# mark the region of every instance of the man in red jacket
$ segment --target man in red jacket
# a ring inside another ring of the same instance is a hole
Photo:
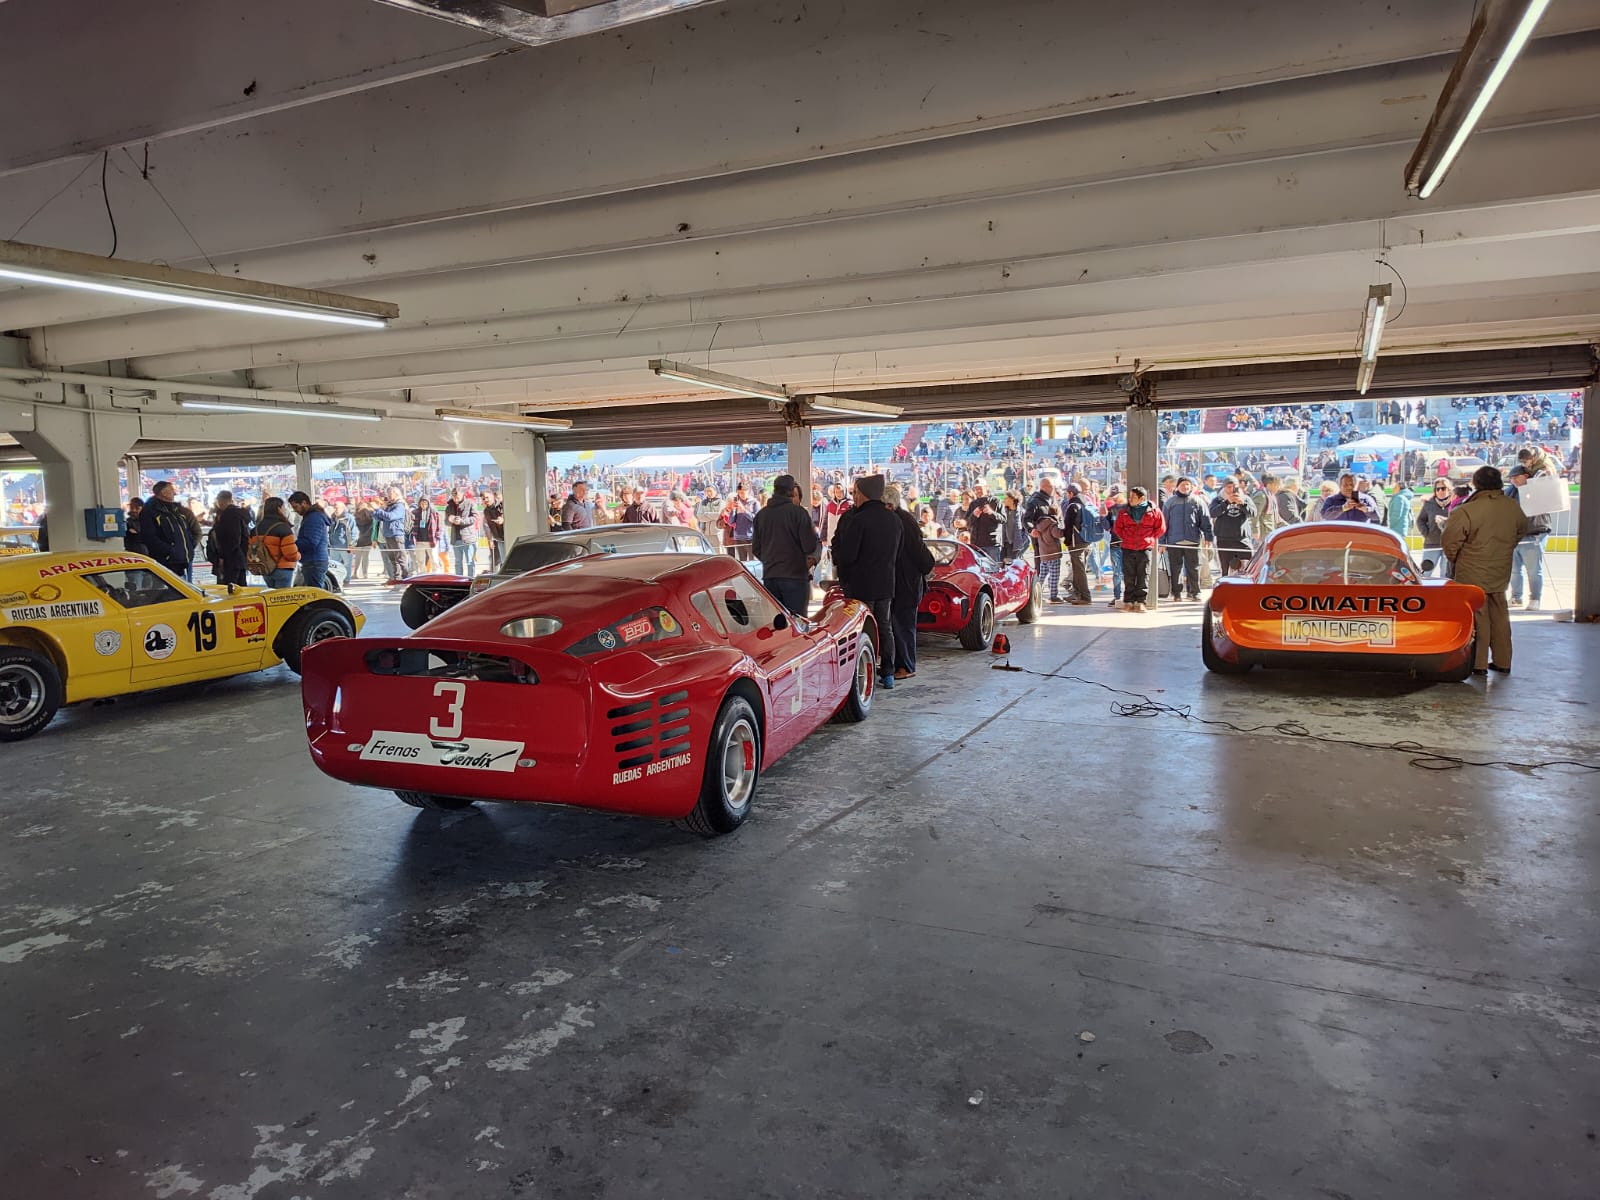
[[[1159,508],[1149,503],[1146,489],[1136,486],[1129,489],[1129,504],[1117,514],[1114,532],[1122,545],[1125,583],[1125,611],[1146,612],[1150,567],[1157,547],[1166,531],[1165,521]]]

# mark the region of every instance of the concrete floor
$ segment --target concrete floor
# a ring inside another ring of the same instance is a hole
[[[33,742],[4,748],[0,806],[10,826],[0,856],[1,1192],[27,1198],[647,1197],[1594,1197],[1600,1190],[1600,778],[1565,770],[1422,772],[1397,755],[1110,716],[1107,693],[1064,681],[991,671],[988,657],[928,645],[920,678],[885,697],[865,726],[826,728],[764,779],[755,816],[737,835],[710,843],[660,824],[563,810],[501,806],[438,817],[319,777],[298,733],[298,685],[286,670],[69,713]],[[1519,618],[1515,675],[1427,689],[1383,677],[1206,676],[1197,660],[1195,611],[1116,616],[1100,607],[1009,630],[1017,664],[1103,680],[1246,724],[1295,717],[1319,731],[1516,758],[1600,757],[1600,630]]]

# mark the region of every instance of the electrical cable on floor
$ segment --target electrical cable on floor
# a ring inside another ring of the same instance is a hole
[[[1413,755],[1409,765],[1432,771],[1458,770],[1464,767],[1501,768],[1530,771],[1559,766],[1574,767],[1583,770],[1600,772],[1600,764],[1568,759],[1527,762],[1508,760],[1477,760],[1433,750],[1415,742],[1374,743],[1314,733],[1301,723],[1293,720],[1246,726],[1222,719],[1198,717],[1188,705],[1174,705],[1152,700],[1148,696],[1084,677],[1039,671],[1002,662],[993,664],[992,669],[1079,683],[1129,698],[1133,702],[1114,701],[1108,710],[1115,716],[1137,718],[1172,716],[1193,724],[1244,734],[1266,734],[1368,750]]]

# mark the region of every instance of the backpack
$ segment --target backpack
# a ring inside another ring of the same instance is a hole
[[[1095,504],[1084,499],[1081,504],[1081,511],[1079,536],[1086,543],[1092,544],[1102,540],[1106,531],[1105,520]]]
[[[265,577],[278,567],[263,538],[251,538],[247,554],[247,568],[251,573]]]

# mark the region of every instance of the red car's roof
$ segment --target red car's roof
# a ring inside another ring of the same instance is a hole
[[[494,637],[506,622],[528,616],[548,616],[560,620],[565,631],[580,635],[667,599],[680,590],[697,590],[747,573],[742,565],[728,556],[673,554],[591,556],[515,578],[466,600],[427,624],[425,635],[444,637]]]

